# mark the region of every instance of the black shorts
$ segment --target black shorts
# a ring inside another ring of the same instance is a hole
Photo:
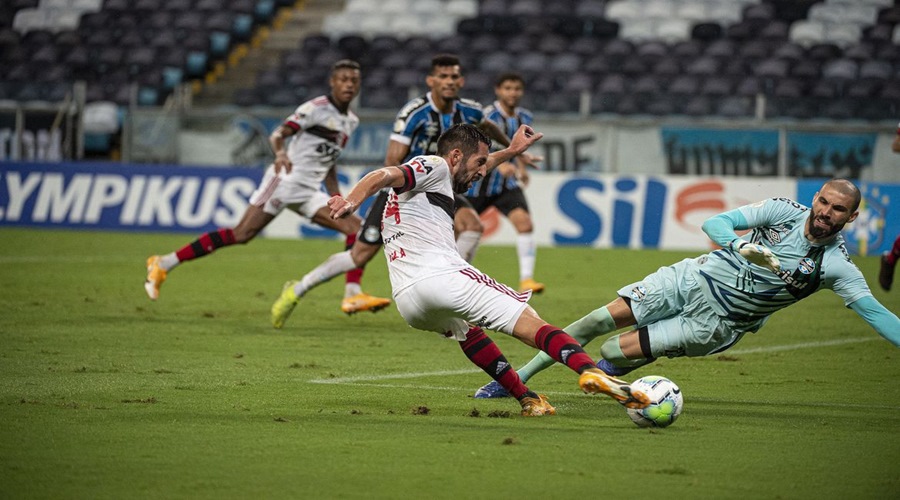
[[[512,188],[504,188],[499,194],[491,196],[480,195],[476,197],[472,197],[466,198],[471,202],[471,206],[480,214],[492,206],[496,207],[504,216],[508,216],[512,209],[521,208],[528,212],[530,211],[522,189],[518,187]]]

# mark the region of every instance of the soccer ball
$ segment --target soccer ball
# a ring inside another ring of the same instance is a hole
[[[631,389],[642,391],[650,397],[652,403],[644,409],[625,409],[634,423],[640,427],[666,427],[672,424],[680,414],[683,408],[683,399],[681,391],[675,383],[663,376],[645,376],[631,383]]]

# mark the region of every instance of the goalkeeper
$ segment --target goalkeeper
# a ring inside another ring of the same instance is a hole
[[[593,311],[564,329],[583,345],[598,337],[626,327],[631,330],[607,339],[601,347],[601,359],[596,366],[612,376],[621,376],[660,357],[703,356],[724,351],[739,341],[745,333],[758,331],[772,314],[824,288],[831,289],[841,297],[846,305],[895,346],[900,346],[900,320],[873,297],[862,274],[849,258],[840,232],[844,225],[856,219],[861,198],[859,189],[851,181],[837,179],[826,182],[814,196],[811,209],[786,198],[769,199],[716,215],[704,222],[702,229],[721,249],[662,268],[639,281],[621,288],[613,302]],[[517,372],[523,382],[554,363],[547,355],[539,354]],[[500,385],[490,383],[476,391],[476,398],[505,397]],[[741,239],[734,230],[752,230]]]

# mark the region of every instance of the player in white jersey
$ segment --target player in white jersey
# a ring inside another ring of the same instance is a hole
[[[347,236],[346,246],[351,246],[361,225],[361,219],[357,217],[336,221],[329,217],[326,205],[329,195],[320,190],[323,183],[330,194],[339,193],[336,169],[336,161],[351,134],[356,130],[360,120],[348,107],[359,92],[361,81],[360,67],[355,61],[341,60],[332,66],[330,81],[331,93],[303,103],[270,135],[270,143],[275,154],[275,161],[268,168],[259,186],[249,199],[250,203],[237,226],[218,230],[203,234],[198,239],[171,253],[151,256],[147,261],[147,276],[144,288],[151,300],[158,299],[160,287],[166,279],[168,272],[183,262],[205,256],[221,247],[249,242],[283,210],[287,208],[325,227],[340,231]],[[378,309],[388,306],[390,300],[369,296],[360,289],[361,268],[347,273],[347,282],[343,307],[349,302],[363,300]],[[292,140],[286,145],[286,139],[293,136]]]
[[[882,288],[887,291],[891,289],[894,278],[895,268],[898,260],[900,260],[900,235],[898,235],[894,242],[890,251],[884,253],[881,258],[879,277],[879,283]],[[900,154],[900,124],[898,124],[897,132],[892,142],[891,147],[894,153]]]
[[[631,325],[634,329],[606,340],[601,349],[602,359],[597,366],[612,376],[621,376],[660,357],[702,356],[721,352],[735,344],[745,333],[758,331],[772,314],[822,289],[831,289],[878,333],[896,346],[900,346],[900,320],[873,297],[860,270],[849,259],[840,230],[856,218],[861,197],[858,189],[850,181],[840,179],[827,182],[814,197],[811,209],[785,197],[766,200],[717,215],[704,222],[703,229],[711,239],[724,248],[662,268],[640,281],[621,288],[616,300],[594,311],[567,327],[575,339],[585,344],[600,336]],[[518,372],[525,381],[553,363],[552,359],[538,355]],[[476,391],[476,397],[503,397],[508,394],[496,384],[490,383]],[[753,229],[745,239],[737,236],[736,230]]]
[[[556,413],[545,397],[535,394],[523,384],[494,342],[485,334],[482,327],[509,334],[530,346],[536,347],[580,374],[579,384],[585,392],[607,394],[629,407],[645,407],[650,400],[643,392],[632,391],[627,382],[609,377],[597,368],[578,343],[562,330],[543,321],[527,303],[531,292],[520,293],[495,281],[467,263],[457,250],[453,225],[453,195],[466,192],[473,182],[483,178],[489,170],[523,152],[543,135],[524,125],[514,134],[507,149],[489,153],[491,140],[475,125],[461,124],[449,128],[438,140],[437,155],[417,156],[398,166],[383,167],[366,175],[345,197],[335,196],[328,201],[334,218],[349,216],[364,200],[385,188],[391,189],[383,214],[381,230],[394,297],[399,311],[409,325],[422,330],[433,331],[458,341],[466,356],[518,399],[526,416],[538,416]]]

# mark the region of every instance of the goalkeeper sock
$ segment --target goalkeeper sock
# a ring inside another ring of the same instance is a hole
[[[615,322],[605,306],[593,311],[565,328],[570,335],[583,346],[598,336],[610,333],[616,330]],[[555,362],[548,354],[541,352],[525,365],[517,371],[523,381],[527,381],[536,374],[554,364]]]
[[[467,332],[467,339],[459,344],[466,356],[475,364],[495,380],[515,398],[520,399],[530,392],[495,343],[485,334],[481,328],[473,327]]]

